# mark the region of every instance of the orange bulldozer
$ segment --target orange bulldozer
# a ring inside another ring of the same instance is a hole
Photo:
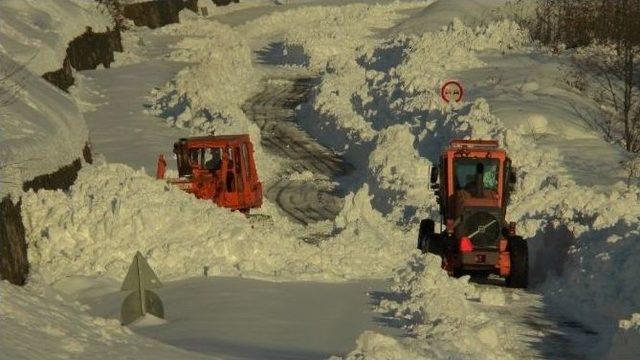
[[[197,198],[211,200],[219,206],[248,213],[250,208],[259,208],[262,204],[262,185],[258,178],[253,153],[253,146],[247,134],[235,135],[209,136],[183,138],[175,143],[173,151],[177,160],[178,179],[167,179],[168,182],[189,193],[194,194]],[[164,179],[167,165],[166,161],[161,154],[158,159],[156,175],[156,179]]]

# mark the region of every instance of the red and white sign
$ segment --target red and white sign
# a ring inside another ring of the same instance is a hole
[[[464,90],[461,84],[457,81],[448,81],[442,85],[441,90],[441,97],[446,103],[450,103],[451,101],[460,102],[464,93]]]

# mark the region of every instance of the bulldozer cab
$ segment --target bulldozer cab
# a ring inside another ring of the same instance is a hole
[[[189,176],[193,175],[193,169],[195,168],[208,171],[215,175],[217,171],[221,170],[222,164],[222,157],[223,147],[203,147],[201,148],[193,148],[179,149],[177,152],[177,157],[179,176]]]
[[[210,199],[222,206],[245,211],[250,208],[262,206],[262,188],[258,178],[253,156],[253,148],[248,135],[229,135],[227,136],[210,136],[179,139],[174,145],[174,152],[177,162],[179,179],[173,182],[186,191],[194,194],[199,198]]]

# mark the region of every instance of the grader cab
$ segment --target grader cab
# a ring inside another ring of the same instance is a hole
[[[440,208],[440,233],[435,233],[435,221],[428,219],[421,220],[418,239],[418,248],[424,252],[430,252],[442,256],[442,266],[452,275],[477,272],[498,274],[506,279],[506,284],[511,287],[526,288],[528,281],[528,254],[527,243],[521,237],[516,235],[515,223],[506,223],[505,219],[507,206],[511,192],[516,180],[515,172],[505,151],[500,149],[497,141],[487,140],[453,140],[441,154],[438,166],[432,168],[431,179],[431,187],[435,192]]]
[[[166,180],[184,191],[194,194],[197,198],[211,200],[219,206],[247,213],[250,208],[259,208],[262,204],[262,185],[258,179],[253,153],[253,147],[248,135],[207,136],[201,137],[183,138],[174,144],[173,152],[177,160],[178,178]],[[156,177],[164,180],[167,165],[164,157],[159,155]]]

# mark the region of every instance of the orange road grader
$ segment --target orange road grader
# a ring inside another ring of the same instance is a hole
[[[435,222],[431,219],[423,219],[420,224],[418,239],[418,249],[441,256],[443,268],[451,275],[458,276],[468,273],[493,273],[505,278],[507,287],[526,288],[528,284],[528,250],[526,241],[516,234],[515,223],[506,223],[505,216],[510,194],[516,181],[515,172],[505,151],[500,149],[497,141],[489,140],[453,140],[441,154],[438,166],[432,168],[430,182],[438,201],[441,216],[440,223],[440,233],[435,233]]]
[[[262,204],[262,185],[259,180],[253,156],[254,150],[248,134],[236,135],[210,136],[182,138],[175,143],[173,151],[177,160],[177,166],[179,178],[166,180],[170,183],[189,193],[194,194],[197,198],[211,200],[219,206],[248,213],[250,208],[259,208]],[[164,179],[167,165],[166,161],[161,154],[158,159],[156,175],[156,179]]]

